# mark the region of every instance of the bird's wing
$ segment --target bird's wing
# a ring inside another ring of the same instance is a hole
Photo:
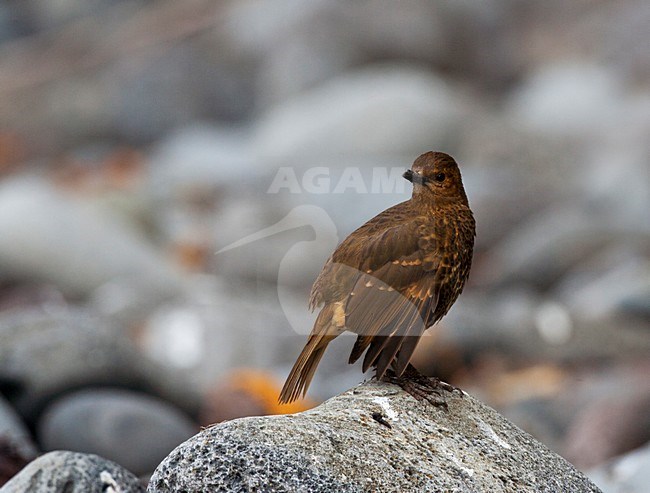
[[[347,297],[361,274],[376,270],[398,258],[405,257],[416,253],[419,247],[417,237],[419,222],[414,219],[406,201],[388,209],[371,219],[348,236],[338,247],[326,263],[312,287],[310,298],[310,308],[312,309],[323,304],[341,300]]]
[[[407,366],[418,341],[424,330],[435,322],[433,318],[440,294],[440,288],[445,276],[444,259],[437,246],[435,235],[423,236],[419,234],[418,250],[407,256],[400,256],[377,269],[360,275],[348,298],[346,308],[346,327],[359,335],[350,357],[350,362],[354,362],[367,349],[363,364],[364,372],[371,366],[377,366],[377,374],[380,378],[395,359],[396,373],[401,374]]]
[[[442,279],[440,266],[442,262],[437,235],[424,226],[421,218],[400,210],[388,210],[375,218],[351,235],[339,246],[325,266],[312,290],[311,305],[345,300],[346,329],[360,334],[349,359],[352,363],[368,348],[364,363],[364,371],[371,366],[376,366],[380,377],[399,353],[397,360],[398,372],[406,367],[419,337],[425,329],[433,323],[432,316],[437,303]]]

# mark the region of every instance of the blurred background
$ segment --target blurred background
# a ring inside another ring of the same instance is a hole
[[[306,309],[310,286],[337,242],[376,213],[410,196],[399,176],[423,151],[442,150],[458,160],[479,228],[470,284],[447,317],[419,345],[415,365],[479,397],[590,475],[606,491],[650,491],[650,29],[650,5],[646,1],[384,0],[223,0],[5,0],[0,7],[0,483],[40,451],[67,449],[98,453],[144,476],[173,448],[204,425],[239,416],[292,412],[312,406],[372,376],[346,364],[353,338],[339,337],[325,356],[306,401],[285,408],[275,405],[279,387],[304,343],[314,318]]]

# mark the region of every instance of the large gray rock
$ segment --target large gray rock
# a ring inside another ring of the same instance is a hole
[[[174,450],[152,475],[148,492],[195,491],[322,491],[355,492],[367,491],[542,492],[596,492],[601,491],[571,465],[491,409],[469,396],[447,395],[448,411],[414,399],[396,386],[370,381],[324,403],[311,411],[292,415],[248,418],[231,421],[206,429]]]
[[[99,456],[65,451],[56,451],[44,455],[29,464],[0,489],[1,493],[26,493],[31,492],[54,493],[135,493],[144,491],[137,477],[130,472],[118,465]]]

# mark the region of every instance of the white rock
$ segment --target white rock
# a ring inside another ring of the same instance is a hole
[[[404,154],[416,157],[427,150],[444,148],[463,112],[459,97],[444,80],[421,68],[402,65],[379,65],[344,74],[271,109],[259,119],[256,134],[256,149],[259,156],[266,161],[292,164],[313,156]]]
[[[581,135],[593,129],[599,130],[618,120],[621,114],[621,100],[623,93],[620,81],[614,73],[606,68],[579,61],[557,63],[542,67],[532,74],[514,94],[509,104],[512,117],[529,127],[551,135],[561,136],[566,134]]]

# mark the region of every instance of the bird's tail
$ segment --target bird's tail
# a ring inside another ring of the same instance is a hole
[[[316,320],[314,328],[306,344],[293,367],[280,393],[279,400],[281,404],[289,403],[304,395],[308,389],[317,367],[329,343],[343,331],[343,323],[337,323],[336,313],[329,313],[337,308],[330,305],[323,309]]]

